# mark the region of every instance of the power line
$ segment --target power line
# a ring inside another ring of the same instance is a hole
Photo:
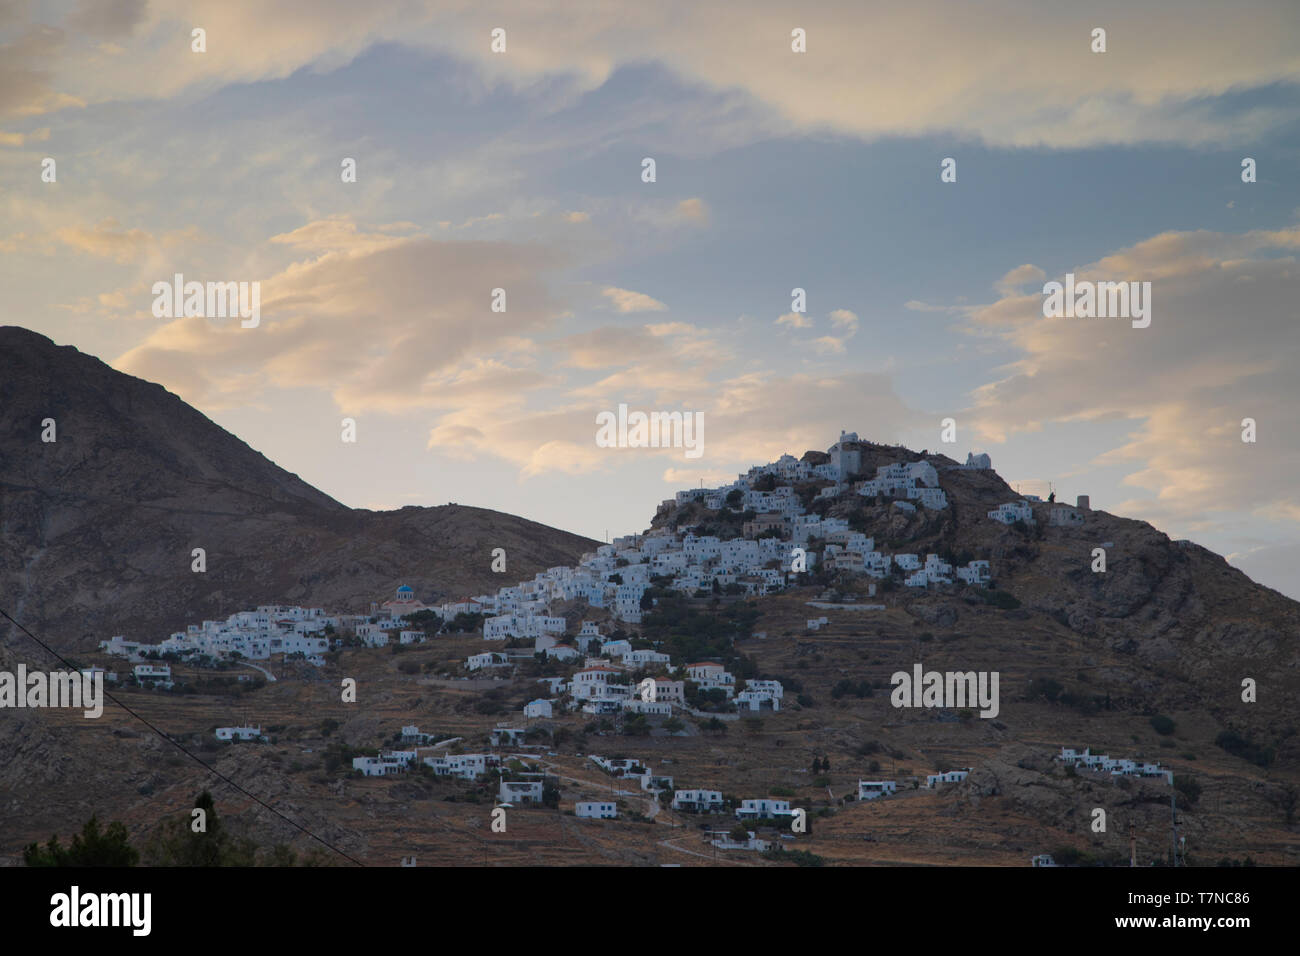
[[[365,866],[361,862],[293,820],[207,763],[145,718],[104,690],[104,696],[143,724],[165,741],[174,746],[209,772],[278,817],[338,855],[359,866]],[[0,614],[47,652],[71,670],[80,670],[38,638],[0,606]]]

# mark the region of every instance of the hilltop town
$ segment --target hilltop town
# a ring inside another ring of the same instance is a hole
[[[841,630],[841,618],[884,613],[903,592],[956,596],[970,588],[980,602],[998,603],[991,557],[969,557],[960,565],[938,554],[878,549],[862,515],[897,524],[951,508],[943,475],[988,472],[988,455],[970,455],[963,466],[920,459],[876,464],[873,476],[862,471],[867,444],[844,432],[823,457],[816,452],[755,467],[725,486],[682,491],[660,506],[650,531],[618,538],[583,555],[575,566],[550,567],[527,580],[459,600],[425,604],[407,584],[362,612],[270,604],[192,625],[155,644],[118,635],[100,644],[106,664],[124,657],[131,669],[107,674],[110,682],[166,692],[186,689],[173,665],[194,678],[207,670],[240,671],[239,681],[284,681],[335,671],[340,655],[408,651],[427,646],[487,645],[433,671],[436,678],[482,688],[483,682],[532,685],[512,723],[499,720],[478,737],[442,727],[430,732],[409,721],[345,755],[356,777],[428,776],[488,787],[497,806],[559,809],[563,789],[577,818],[652,820],[660,813],[733,816],[739,829],[704,829],[713,849],[783,852],[806,830],[809,808],[824,816],[834,808],[772,795],[732,795],[706,773],[689,778],[654,769],[644,757],[588,755],[586,762],[617,782],[611,796],[589,778],[561,772],[559,743],[574,731],[586,738],[649,736],[662,744],[725,730],[727,724],[813,707],[799,680],[759,673],[737,649],[740,641],[766,635],[740,631],[709,646],[719,659],[697,659],[695,643],[663,640],[660,620],[690,602],[744,604],[802,593],[804,605],[829,612],[800,621],[802,633],[813,635]],[[973,768],[949,763],[932,773],[860,778],[838,801],[870,802],[931,792],[966,781]],[[983,521],[1026,532],[1041,520],[1051,527],[1078,528],[1090,511],[1085,498],[1072,507],[1023,495],[985,511]],[[1156,761],[1100,757],[1063,746],[1056,760],[1069,767],[1174,784],[1173,772]],[[211,733],[221,744],[267,744],[277,739],[271,728],[250,722],[217,726]],[[840,680],[833,691],[870,695],[870,683]],[[628,809],[633,795],[647,801],[644,811]]]
[[[1127,861],[1127,832],[1093,833],[1087,817],[1099,805],[1135,826],[1139,859],[1162,860],[1170,845],[1171,796],[1193,859],[1293,862],[1297,738],[1286,702],[1294,699],[1296,603],[1255,584],[1210,551],[1107,511],[1019,494],[978,454],[964,459],[840,436],[829,447],[759,465],[720,487],[686,489],[659,504],[643,533],[600,543],[498,511],[454,505],[376,512],[347,508],[288,473],[163,389],[26,330],[4,328],[0,362],[12,387],[0,457],[6,523],[0,576],[24,625],[81,668],[102,669],[113,698],[294,819],[366,861],[474,864],[808,862],[1008,865],[1025,866],[1032,857]],[[52,709],[14,709],[0,725],[0,829],[9,836],[0,858],[101,813],[145,839],[213,779],[110,699],[98,721]],[[1001,705],[895,707],[890,676],[922,665],[938,677],[1000,673]],[[264,845],[302,840],[283,820],[223,789],[223,818]],[[57,398],[60,440],[33,457],[19,424],[46,416]],[[50,663],[26,637],[11,631],[0,665]],[[508,833],[489,830],[489,810],[508,802]],[[1242,702],[1242,677],[1259,682],[1258,702]],[[207,550],[207,572],[194,573],[194,548]],[[1056,757],[1065,748],[1090,757],[1069,765]]]

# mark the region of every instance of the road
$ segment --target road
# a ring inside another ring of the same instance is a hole
[[[258,665],[245,660],[238,663],[254,668],[264,674],[268,682],[276,682],[277,678],[267,669],[259,665]]]

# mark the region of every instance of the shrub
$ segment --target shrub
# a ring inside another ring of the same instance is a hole
[[[1260,745],[1254,742],[1251,738],[1243,736],[1232,730],[1225,730],[1218,735],[1215,740],[1216,745],[1233,755],[1263,767],[1268,767],[1273,761],[1275,754],[1273,748]]]
[[[1174,734],[1176,725],[1174,721],[1170,718],[1166,716],[1157,714],[1150,718],[1150,724],[1157,733],[1163,736],[1168,736]]]
[[[1174,787],[1184,798],[1186,805],[1190,806],[1196,803],[1202,792],[1202,786],[1193,777],[1184,775],[1175,775]]]
[[[1028,690],[1031,697],[1041,697],[1049,702],[1055,702],[1065,688],[1060,682],[1050,678],[1037,678],[1030,681]]]
[[[774,846],[760,854],[766,859],[784,862],[792,862],[799,866],[819,867],[824,865],[824,858],[810,852],[802,850],[787,850],[778,846]]]
[[[995,589],[987,589],[982,593],[986,604],[1000,609],[1013,610],[1021,607],[1021,602],[1011,594],[1007,592]]]

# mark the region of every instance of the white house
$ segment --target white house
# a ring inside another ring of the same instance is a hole
[[[925,563],[925,570],[930,583],[952,583],[951,576],[953,569],[952,565],[943,561],[937,554],[928,554]]]
[[[416,755],[415,751],[394,751],[383,753],[376,757],[357,757],[353,759],[353,768],[360,771],[366,776],[382,776],[400,773],[405,771]]]
[[[774,698],[779,699],[783,699],[783,685],[777,680],[760,680],[748,679],[746,682],[746,691],[765,693]]]
[[[624,639],[610,640],[601,645],[599,651],[599,655],[604,656],[609,656],[615,658],[621,658],[632,650],[630,642]]]
[[[241,727],[221,727],[216,729],[215,734],[218,740],[251,740],[264,739],[260,727],[253,727],[243,726]]]
[[[673,800],[671,805],[673,810],[693,812],[716,812],[722,810],[723,798],[721,791],[699,789],[682,789],[674,792]]]
[[[792,815],[789,801],[763,798],[743,799],[741,806],[734,812],[738,819],[748,819],[771,818]]]
[[[672,711],[672,705],[667,702],[647,701],[640,698],[630,698],[622,701],[622,709],[626,712],[647,715],[670,716]]]
[[[896,781],[870,781],[858,780],[858,801],[869,800],[895,794],[897,789]]]
[[[1076,527],[1084,524],[1084,517],[1076,508],[1062,504],[1053,506],[1049,513],[1049,526],[1068,527]]]
[[[947,508],[948,504],[946,493],[940,488],[915,487],[907,489],[907,498],[918,502],[927,509],[940,510]]]
[[[574,675],[571,687],[571,692],[574,698],[580,700],[592,700],[605,696],[605,690],[613,677],[617,676],[620,672],[612,668],[601,666],[595,666],[578,671]]]
[[[771,848],[770,841],[758,839],[753,831],[747,831],[747,837],[745,841],[737,841],[732,838],[729,832],[715,831],[710,834],[711,838],[710,842],[713,846],[726,850],[736,849],[741,850],[750,850],[763,852]]]
[[[136,680],[142,683],[147,682],[154,682],[166,686],[171,686],[171,670],[168,664],[137,664],[134,669],[134,673]]]
[[[488,754],[442,754],[424,758],[423,763],[429,765],[438,776],[452,776],[468,780],[473,780],[487,772],[487,767],[499,765],[499,756]]]
[[[581,801],[575,804],[575,815],[580,818],[605,819],[613,819],[618,817],[617,805],[611,802]]]
[[[637,687],[641,700],[681,705],[685,704],[684,682],[670,680],[666,678],[644,678]]]
[[[543,782],[539,780],[501,780],[498,793],[499,802],[512,804],[529,803],[540,803],[543,796]]]
[[[736,695],[736,704],[737,710],[747,710],[751,712],[766,710],[776,712],[780,710],[780,699],[765,691],[746,690]]]
[[[670,660],[670,655],[649,649],[641,649],[628,651],[622,655],[622,664],[631,667],[638,667],[650,664],[668,664]]]
[[[101,641],[99,645],[100,649],[110,655],[115,656],[132,657],[139,653],[142,643],[133,641],[127,641],[121,634],[113,637],[108,641]]]
[[[503,666],[507,663],[505,655],[497,652],[487,652],[471,656],[466,660],[466,668],[471,671],[494,667]]]
[[[496,727],[490,733],[489,737],[491,746],[495,747],[516,745],[522,742],[526,731],[522,728]]]
[[[536,699],[524,705],[523,712],[525,717],[532,718],[551,718],[553,715],[552,701],[544,699]]]
[[[985,586],[990,582],[990,563],[986,560],[972,560],[967,566],[956,568],[955,573],[958,579],[967,584]]]
[[[969,775],[969,769],[961,769],[927,776],[926,788],[934,788],[941,784],[952,783],[957,783],[963,781]]]
[[[988,517],[1007,525],[1011,525],[1020,520],[1026,524],[1033,524],[1034,520],[1031,506],[1027,500],[1021,500],[1000,505],[995,509],[987,513]]]
[[[695,681],[701,690],[718,689],[723,690],[727,698],[731,698],[734,693],[735,677],[721,665],[713,662],[702,662],[687,665],[687,677]]]

